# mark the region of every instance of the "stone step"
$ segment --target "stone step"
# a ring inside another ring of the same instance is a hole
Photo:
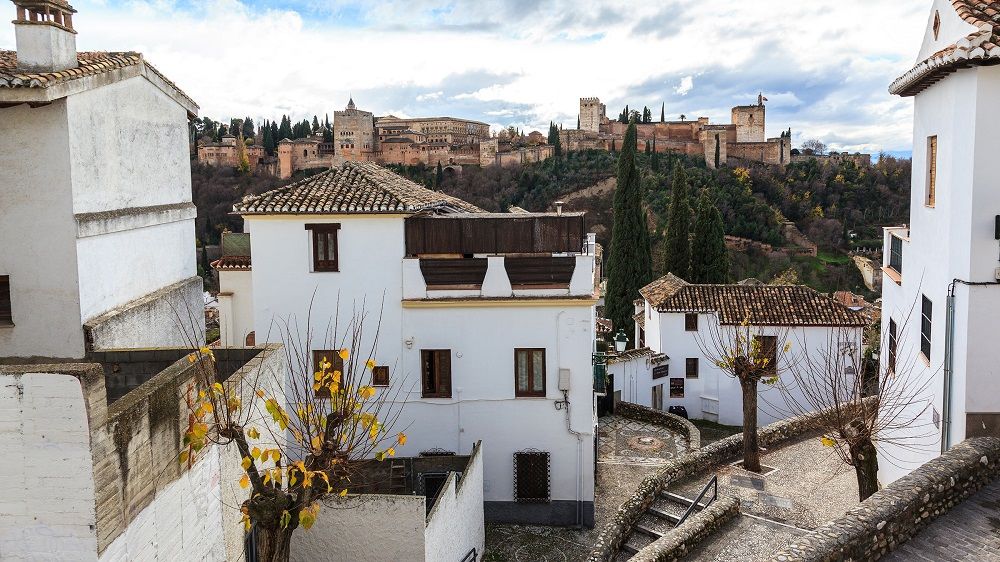
[[[660,496],[670,501],[684,505],[685,509],[693,503],[695,503],[693,499],[671,492],[663,491]],[[703,509],[708,506],[703,501],[698,504],[699,509]]]
[[[648,534],[656,534],[654,538],[658,538],[671,530],[675,527],[679,517],[666,514],[665,518],[656,512],[648,511],[637,521],[636,530]]]
[[[621,550],[633,555],[646,546],[653,542],[653,538],[644,534],[636,532],[632,532],[626,541],[622,546]]]

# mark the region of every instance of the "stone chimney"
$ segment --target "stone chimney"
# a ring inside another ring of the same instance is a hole
[[[75,38],[76,34],[73,28],[72,15],[77,11],[71,7],[66,0],[12,0],[16,7],[17,15],[14,21],[17,51],[18,69],[30,72],[54,72],[74,68],[78,66]]]

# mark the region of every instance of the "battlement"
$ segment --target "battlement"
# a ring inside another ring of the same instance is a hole
[[[580,103],[583,104],[600,104],[600,99],[597,97],[583,97],[585,98],[580,98]]]

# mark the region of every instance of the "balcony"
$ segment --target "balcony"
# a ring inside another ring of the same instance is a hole
[[[596,245],[593,234],[584,235],[583,213],[549,214],[511,213],[507,214],[458,214],[439,217],[412,217],[406,221],[406,239],[407,257],[403,261],[403,300],[565,297],[593,298],[595,293],[596,261]]]

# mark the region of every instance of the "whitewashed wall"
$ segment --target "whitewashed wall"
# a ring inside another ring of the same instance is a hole
[[[234,271],[224,270],[219,272],[220,337],[222,346],[243,346],[246,342],[246,337],[249,333],[254,331],[252,271]]]
[[[445,561],[461,561],[471,550],[476,549],[479,560],[483,556],[485,545],[485,536],[483,502],[483,463],[481,446],[475,450],[461,476],[461,480],[457,481],[454,474],[450,476],[428,518],[425,530],[425,558],[426,562]]]
[[[324,500],[316,522],[309,530],[299,529],[293,534],[290,557],[291,562],[312,562],[320,560],[335,562],[361,561],[372,562],[424,561],[425,530],[425,505],[423,496],[364,494]]]
[[[0,447],[5,459],[0,465],[0,560],[92,561],[97,559],[95,497],[89,427],[81,385],[76,377],[62,374],[28,373],[24,374],[0,374]]]
[[[78,292],[78,276],[75,250],[76,226],[73,216],[70,170],[69,143],[66,127],[66,101],[57,101],[49,105],[32,109],[24,105],[0,109],[0,120],[4,131],[0,138],[0,170],[4,170],[4,178],[0,184],[0,207],[4,210],[0,224],[0,274],[10,275],[14,327],[0,327],[0,356],[40,356],[80,358],[84,352]]]

